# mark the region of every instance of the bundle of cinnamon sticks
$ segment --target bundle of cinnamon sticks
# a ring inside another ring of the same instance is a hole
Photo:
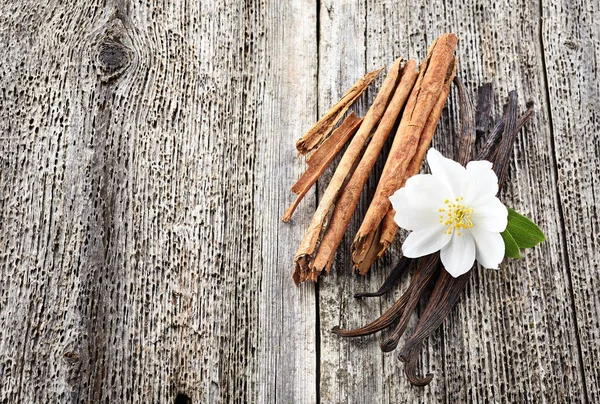
[[[347,229],[365,184],[386,141],[399,120],[399,125],[373,199],[352,245],[352,258],[354,266],[360,274],[365,274],[374,262],[382,255],[392,242],[397,231],[389,196],[402,187],[408,178],[418,173],[447,99],[458,62],[453,53],[458,40],[454,34],[443,34],[433,42],[418,71],[416,61],[398,59],[392,65],[373,103],[362,119],[351,113],[337,129],[333,129],[352,105],[383,69],[371,72],[359,80],[296,144],[300,154],[310,154],[307,158],[308,168],[291,189],[298,196],[283,216],[283,221],[288,221],[301,200],[346,143],[350,141],[320,202],[307,232],[294,258],[293,281],[298,284],[307,280],[317,281],[320,275],[329,273],[337,249]]]

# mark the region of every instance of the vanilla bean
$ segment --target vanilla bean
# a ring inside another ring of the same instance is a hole
[[[360,328],[352,330],[348,330],[340,329],[338,325],[331,330],[333,332],[342,337],[353,337],[369,335],[386,328],[393,324],[393,323],[398,317],[404,309],[411,295],[414,285],[412,281],[405,293],[398,299],[394,305],[384,312],[384,314],[369,324]]]
[[[520,117],[518,122],[517,133],[520,132],[520,131],[527,121],[529,120],[533,113],[534,104],[535,103],[531,100],[526,103],[527,111]]]
[[[471,271],[457,278],[453,278],[447,271],[442,270],[425,310],[421,316],[415,331],[409,338],[400,352],[399,357],[404,361],[410,362],[411,351],[417,351],[420,344],[438,328],[449,314],[460,297],[469,280],[471,275]]]
[[[382,285],[377,292],[371,292],[355,293],[354,298],[376,297],[382,296],[391,290],[391,288],[397,284],[406,270],[414,260],[403,256],[397,264],[390,273]]]
[[[407,324],[421,297],[421,295],[438,269],[440,261],[439,252],[424,258],[419,264],[419,269],[412,279],[410,284],[414,284],[408,301],[400,319],[392,334],[381,343],[381,348],[383,352],[389,352],[393,350],[397,347],[400,338],[406,329]]]
[[[416,375],[418,354],[421,342],[437,329],[452,309],[460,296],[470,277],[471,271],[457,278],[453,278],[447,271],[443,270],[443,266],[438,260],[438,265],[442,267],[440,276],[437,281],[429,301],[418,323],[417,328],[407,341],[399,354],[400,359],[405,363],[405,373],[411,383],[422,386],[428,384],[432,379],[433,375],[428,375],[424,378],[420,378]],[[465,101],[469,98],[461,81],[457,81],[461,106],[460,110],[461,130],[459,137],[459,148],[457,161],[464,166],[472,157],[475,135],[474,119],[470,102]]]
[[[504,114],[497,122],[492,130],[487,137],[478,154],[477,160],[485,159],[489,161],[494,161],[504,129],[505,118]],[[531,117],[533,113],[533,108],[534,104],[533,101],[529,101],[526,105],[527,109],[525,113],[519,117],[517,128],[517,134]]]
[[[458,90],[460,109],[460,131],[458,148],[459,150],[457,162],[458,161],[464,165],[472,159],[474,146],[476,140],[475,123],[473,107],[465,87],[461,79],[455,76],[454,82],[457,86]]]
[[[482,146],[478,154],[478,157],[483,156],[487,156],[492,159],[493,159],[497,151],[498,146],[501,139],[504,128],[505,117],[502,115],[495,124],[493,128],[490,133],[486,137]]]
[[[511,157],[512,157],[513,144],[517,134],[518,116],[518,96],[515,90],[509,92],[509,100],[505,115],[505,124],[502,138],[494,164],[494,168],[499,180],[499,189],[502,189],[508,173],[508,169]]]
[[[418,302],[425,289],[435,274],[439,273],[432,293],[413,334],[409,337],[399,353],[400,360],[405,363],[405,373],[410,383],[419,386],[426,386],[433,378],[433,374],[426,374],[424,378],[418,375],[418,362],[421,345],[445,320],[462,295],[473,273],[472,270],[455,279],[444,269],[439,258],[439,252],[422,258],[407,290],[383,315],[368,325],[355,330],[341,330],[336,327],[333,331],[339,335],[349,337],[367,335],[384,329],[390,326],[400,317],[399,321],[391,335],[382,342],[381,349],[386,352],[395,349]],[[517,120],[517,106],[518,98],[516,92],[510,91],[508,104],[505,108],[504,113],[487,137],[475,159],[492,161],[498,180],[499,190],[506,182],[509,163],[517,134],[533,113],[533,102],[527,102],[527,111]],[[477,117],[474,116],[472,104],[462,82],[456,80],[460,101],[460,112],[461,128],[458,141],[459,147],[457,161],[463,165],[472,159],[477,130],[481,133],[487,131],[489,117],[481,117],[482,113],[489,115],[488,104],[492,97],[490,84],[485,85],[490,89],[480,89],[480,98],[486,98],[478,103]],[[356,297],[380,296],[390,290],[413,260],[403,257],[388,277],[378,292],[357,294]]]
[[[460,297],[471,276],[471,271],[457,278],[453,278],[446,270],[442,272],[435,285],[434,290],[426,308],[421,317],[415,331],[409,338],[399,354],[400,359],[406,363],[405,372],[412,384],[413,378],[420,386],[431,382],[429,375],[423,379],[419,379],[416,375],[416,361],[418,357],[417,353],[423,341],[435,331],[449,314]],[[520,123],[524,124],[531,115],[532,104],[528,102],[528,110],[518,122],[506,126],[509,131],[505,129],[500,144],[500,150],[512,150],[512,146],[520,127]],[[499,189],[503,186],[506,180],[506,174],[500,175],[508,164],[510,153],[505,152],[498,152],[494,161],[494,169],[499,179]],[[517,94],[512,91],[509,95],[509,106],[505,112],[505,119],[509,122],[517,114],[511,110],[512,106],[516,106]],[[489,159],[491,156],[480,153],[478,157],[482,159]],[[458,161],[464,165],[466,161]],[[495,152],[492,148],[489,153]]]
[[[399,340],[405,330],[411,315],[419,300],[422,293],[435,273],[441,265],[438,253],[425,257],[422,263],[419,272],[412,278],[415,285],[409,301],[399,322],[394,331],[387,339],[382,342],[381,347],[382,351],[388,352],[396,348]],[[474,121],[475,121],[472,103],[463,83],[459,78],[455,78],[454,82],[457,86],[458,90],[460,106],[461,131],[459,137],[459,143],[458,162],[464,165],[472,159],[473,150],[476,138]]]
[[[400,357],[409,362],[410,356],[408,352],[423,341],[419,337],[425,338],[439,326],[438,321],[441,324],[446,315],[439,315],[450,311],[461,294],[462,290],[468,279],[470,272],[455,279],[447,271],[442,270],[430,299],[415,331],[403,348]],[[454,79],[458,87],[460,106],[461,131],[459,137],[459,147],[457,160],[460,164],[465,165],[472,159],[474,144],[476,138],[474,121],[474,116],[470,99],[461,80]],[[438,252],[436,262],[436,266],[444,267],[440,264]],[[446,286],[450,292],[445,293]],[[420,321],[426,319],[430,321]]]
[[[417,375],[419,352],[418,347],[409,352],[406,356],[401,358],[402,361],[405,362],[405,373],[409,381],[412,385],[422,387],[428,385],[432,381],[433,377],[433,373],[428,373],[425,377],[421,377]]]
[[[478,98],[475,123],[476,131],[477,136],[481,136],[488,132],[489,129],[493,104],[493,88],[492,83],[486,83],[479,87],[478,94]]]

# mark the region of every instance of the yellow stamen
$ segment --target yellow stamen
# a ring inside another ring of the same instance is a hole
[[[454,230],[457,229],[457,235],[461,236],[461,230],[464,229],[472,228],[473,224],[471,220],[471,216],[474,210],[458,203],[449,203],[448,198],[444,202],[448,207],[447,217],[444,221],[444,216],[440,215],[440,223],[444,223],[447,227],[443,234],[453,234]],[[463,196],[455,198],[456,202],[464,200]],[[439,211],[444,212],[444,208],[440,208]]]

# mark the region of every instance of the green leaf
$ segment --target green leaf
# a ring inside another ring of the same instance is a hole
[[[511,258],[522,258],[520,254],[518,246],[514,239],[508,230],[504,230],[501,234],[505,244],[505,256]]]
[[[514,241],[519,248],[530,248],[545,240],[545,235],[538,226],[526,217],[516,212],[510,208],[508,208],[508,222],[506,230],[510,233]]]

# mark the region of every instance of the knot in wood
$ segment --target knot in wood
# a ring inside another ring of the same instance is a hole
[[[98,47],[97,64],[100,76],[102,81],[109,81],[116,78],[125,72],[125,70],[131,65],[132,54],[131,50],[121,42],[120,38],[109,36],[102,41]]]

